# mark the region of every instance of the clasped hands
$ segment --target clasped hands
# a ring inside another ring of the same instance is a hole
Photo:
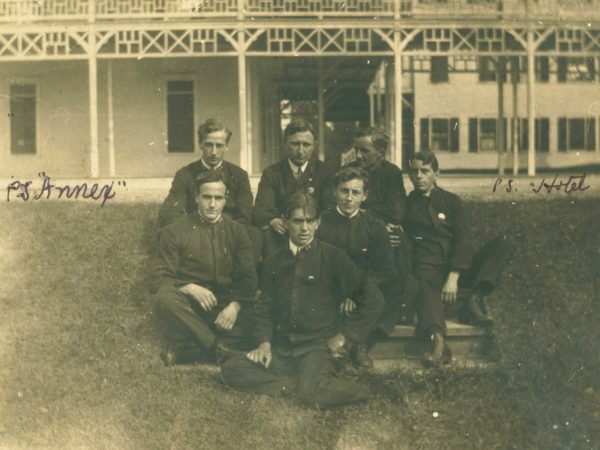
[[[191,283],[180,288],[180,291],[196,300],[204,311],[212,311],[218,304],[217,297],[208,289],[198,285]],[[230,331],[235,324],[241,305],[235,301],[231,301],[218,315],[214,322],[217,327],[225,331]]]

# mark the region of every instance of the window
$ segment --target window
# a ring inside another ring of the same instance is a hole
[[[536,71],[536,80],[542,82],[549,82],[549,71],[550,73],[549,64],[549,58],[544,56],[540,57],[535,57]]]
[[[538,152],[545,153],[549,152],[549,118],[535,118],[535,151]],[[519,149],[524,150],[528,150],[529,146],[528,129],[528,119],[520,119],[519,124]]]
[[[36,88],[35,84],[23,84],[19,83],[10,85],[10,117],[11,151],[12,154],[36,154]]]
[[[580,150],[595,151],[595,118],[558,118],[558,149],[561,153],[570,150]]]
[[[558,57],[558,72],[557,76],[559,82],[593,82],[595,79],[595,65],[594,58],[590,57]]]
[[[195,148],[194,143],[194,81],[177,80],[179,81],[167,81],[167,128],[168,152],[173,153],[193,153]]]
[[[421,151],[429,150],[437,152],[442,151],[459,152],[459,118],[453,118],[449,119],[441,118],[421,118]]]
[[[444,56],[432,56],[431,60],[430,79],[431,83],[441,83],[448,82],[449,78],[448,57]]]
[[[479,81],[482,82],[497,81],[497,71],[498,69],[497,64],[500,63],[500,68],[502,71],[502,79],[505,83],[506,79],[506,61],[504,58],[482,57],[478,57],[478,63]]]
[[[496,151],[496,119],[483,119],[471,118],[469,121],[469,152],[489,152]],[[507,126],[507,121],[505,117],[504,121],[504,131],[506,136]],[[505,138],[505,143],[507,142]]]

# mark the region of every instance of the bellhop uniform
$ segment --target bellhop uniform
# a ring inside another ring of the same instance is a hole
[[[209,222],[195,212],[179,219],[164,229],[161,235],[153,267],[152,288],[155,292],[161,314],[166,319],[168,343],[174,348],[186,348],[196,345],[205,350],[212,347],[218,334],[222,337],[223,343],[235,347],[252,347],[251,337],[248,333],[252,316],[257,283],[250,242],[244,226],[223,216],[215,223]],[[196,300],[185,295],[179,288],[191,283],[199,285],[212,291],[218,301],[217,307],[212,311],[204,311]],[[214,322],[219,312],[232,301],[238,301],[241,306],[234,328],[228,332],[216,329]]]
[[[472,241],[462,202],[458,196],[435,186],[428,197],[416,191],[411,192],[407,201],[407,209],[404,225],[405,232],[410,239],[412,250],[412,271],[411,284],[415,289],[410,289],[416,297],[416,305],[419,318],[418,331],[426,335],[436,332],[445,333],[444,306],[441,297],[441,292],[449,272],[456,271],[460,273],[459,287],[478,289],[484,294],[490,294],[495,288],[502,270],[508,263],[514,251],[514,246],[504,238],[496,238],[486,244],[472,257]]]
[[[294,256],[289,248],[281,249],[266,259],[263,271],[262,286],[263,292],[256,305],[255,334],[257,343],[272,342],[273,363],[267,368],[243,358],[232,358],[222,366],[223,378],[232,386],[268,394],[295,392],[303,403],[320,408],[327,408],[368,399],[369,393],[367,389],[356,382],[339,378],[336,373],[336,363],[327,346],[327,340],[340,331],[350,342],[363,343],[379,316],[384,303],[381,295],[371,282],[361,283],[360,272],[342,250],[316,239]],[[353,298],[357,304],[357,311],[342,322],[340,314],[340,304],[347,298]]]
[[[321,240],[344,250],[357,267],[361,270],[361,280],[369,279],[379,288],[385,298],[385,306],[378,325],[388,336],[398,321],[400,313],[401,291],[400,281],[396,274],[394,257],[385,225],[382,221],[367,212],[359,210],[349,217],[343,214],[337,208],[322,214],[317,236]]]
[[[263,172],[259,183],[254,206],[252,210],[252,222],[254,226],[264,230],[264,253],[268,256],[286,244],[288,238],[277,233],[270,228],[271,219],[283,217],[286,202],[288,198],[298,191],[310,194],[318,201],[319,211],[333,207],[333,193],[330,186],[333,173],[329,166],[315,158],[308,161],[300,176],[294,173],[288,159],[276,163],[266,168]]]

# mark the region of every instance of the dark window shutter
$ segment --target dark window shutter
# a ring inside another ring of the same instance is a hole
[[[448,56],[433,56],[431,58],[430,79],[431,83],[439,83],[448,82],[449,78],[448,67]]]
[[[420,147],[421,151],[425,151],[429,150],[429,119],[427,118],[421,118],[421,130],[420,134],[421,138]]]
[[[525,118],[524,119],[520,119],[519,124],[520,128],[519,132],[520,142],[520,150],[527,150],[529,149],[528,126],[528,120],[529,119]]]
[[[586,119],[586,132],[587,136],[586,149],[588,151],[594,151],[595,149],[595,119],[596,118],[593,117]]]
[[[559,82],[565,82],[567,81],[568,59],[565,57],[558,57],[558,69],[557,78]]]
[[[593,57],[590,57],[586,59],[588,74],[588,80],[591,81],[595,81],[596,76],[595,65],[595,61]]]
[[[450,128],[449,132],[450,138],[450,151],[454,153],[459,152],[459,129],[460,131],[459,122],[459,118],[451,118],[449,122],[449,126]]]
[[[545,56],[540,57],[536,57],[537,69],[536,73],[538,81],[543,82],[549,82],[549,58]]]
[[[469,152],[476,153],[478,150],[478,120],[475,118],[469,118]]]
[[[545,153],[549,152],[549,120],[550,119],[546,118],[539,119],[540,123],[540,134],[539,132],[541,143],[540,148],[540,152],[545,152]]]
[[[567,118],[558,118],[558,150],[561,152],[566,152],[567,148]]]

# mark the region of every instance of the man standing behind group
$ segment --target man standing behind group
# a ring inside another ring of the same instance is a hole
[[[197,207],[194,182],[199,174],[208,171],[217,171],[221,174],[228,188],[227,198],[223,212],[224,216],[245,225],[250,225],[253,199],[247,172],[239,167],[223,159],[227,151],[232,132],[221,123],[213,119],[208,119],[198,127],[198,139],[202,154],[201,159],[182,168],[176,173],[169,194],[159,209],[159,224],[161,228],[173,222],[182,216],[196,211]]]
[[[220,172],[207,171],[200,174],[196,182],[196,211],[175,221],[161,232],[153,269],[151,290],[155,291],[159,310],[167,324],[167,347],[162,356],[166,366],[198,359],[207,352],[230,354],[230,347],[252,346],[250,331],[257,279],[252,256],[251,245],[244,226],[229,219],[222,214],[226,201],[226,186]]]
[[[327,199],[327,192],[326,183],[330,182],[331,171],[327,169],[325,163],[313,157],[316,135],[315,131],[311,123],[303,119],[295,119],[285,128],[283,137],[286,153],[285,159],[266,168],[261,177],[252,214],[253,225],[265,231],[265,253],[269,255],[287,243],[287,234],[284,224],[283,213],[287,199],[296,192],[302,192],[312,195],[317,201],[317,208],[322,209],[332,206],[331,198]]]

